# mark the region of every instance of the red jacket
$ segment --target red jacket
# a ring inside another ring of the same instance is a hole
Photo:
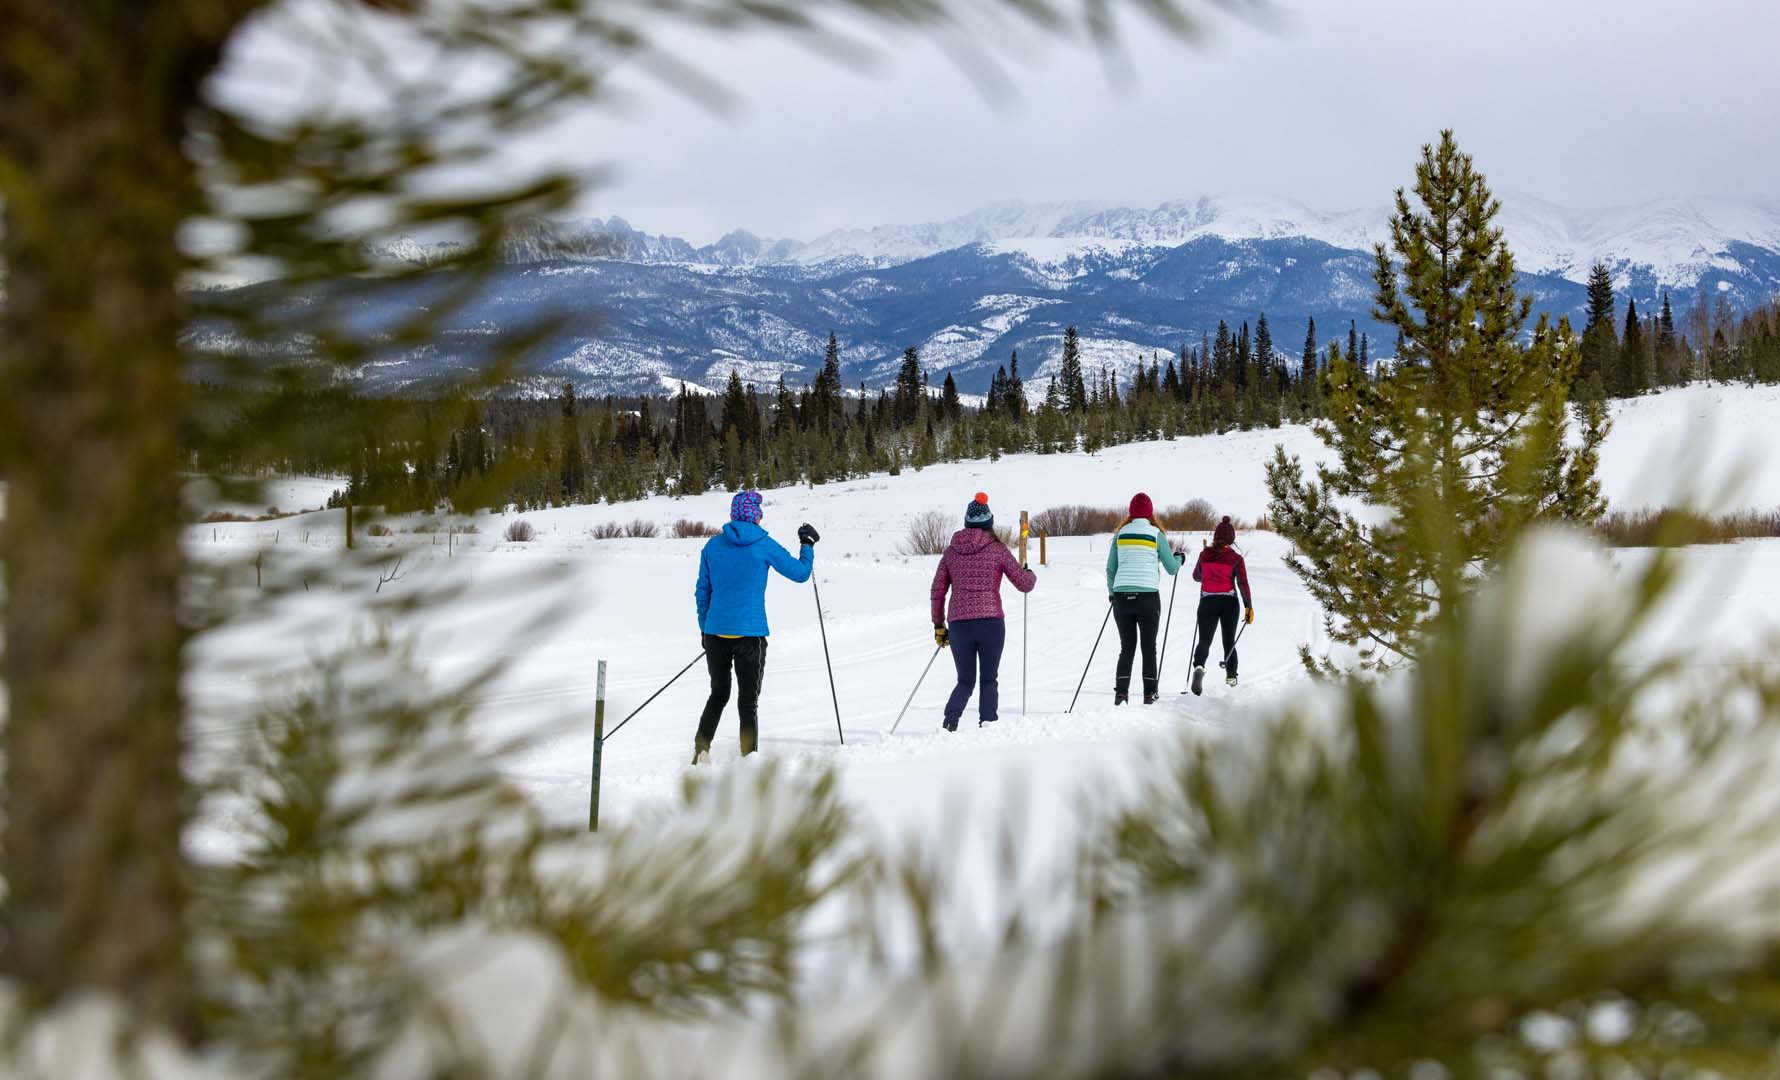
[[[1231,547],[1215,547],[1202,550],[1192,574],[1193,579],[1202,582],[1202,594],[1214,594],[1235,595],[1239,588],[1245,607],[1253,607],[1244,558]]]
[[[966,528],[955,533],[936,570],[930,591],[932,623],[937,626],[947,621],[945,603],[948,586],[951,590],[950,621],[1004,617],[999,594],[1000,580],[1003,575],[1021,592],[1031,592],[1036,582],[1035,572],[1021,568],[1014,554],[987,529]]]

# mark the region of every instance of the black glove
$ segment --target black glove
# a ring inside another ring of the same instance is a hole
[[[949,636],[948,629],[944,626],[935,625],[934,630],[934,639],[938,647],[946,647],[949,643]]]
[[[820,539],[820,535],[811,524],[805,523],[799,526],[797,534],[801,544],[808,546],[814,546]]]

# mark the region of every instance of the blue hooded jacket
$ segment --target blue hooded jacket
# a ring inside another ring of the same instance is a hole
[[[695,594],[700,630],[704,634],[749,637],[767,637],[769,632],[764,603],[768,565],[793,582],[807,581],[813,572],[813,546],[803,545],[796,559],[757,524],[731,520],[703,549]]]

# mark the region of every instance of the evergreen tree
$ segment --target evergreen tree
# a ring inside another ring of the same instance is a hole
[[[577,402],[573,383],[564,381],[561,393],[561,416],[560,451],[562,463],[559,492],[561,501],[566,504],[581,501],[586,480],[586,462],[577,415]]]
[[[1685,375],[1680,363],[1680,357],[1673,316],[1668,294],[1664,291],[1660,313],[1657,323],[1656,355],[1658,380],[1661,385],[1676,385],[1684,381]]]
[[[835,334],[831,331],[825,354],[824,364],[814,383],[812,393],[812,405],[818,429],[824,432],[837,432],[844,427],[845,420],[838,343]]]
[[[1516,343],[1531,311],[1531,298],[1517,294],[1513,258],[1493,220],[1501,207],[1447,130],[1437,146],[1424,146],[1414,189],[1419,208],[1399,189],[1391,225],[1392,248],[1375,248],[1375,317],[1399,329],[1404,344],[1388,377],[1368,381],[1350,357],[1334,356],[1328,376],[1329,420],[1317,433],[1335,456],[1312,483],[1280,446],[1267,469],[1271,522],[1296,551],[1286,560],[1328,614],[1336,641],[1361,647],[1363,662],[1381,666],[1417,654],[1430,621],[1451,610],[1523,525],[1544,518],[1592,522],[1603,509],[1593,465],[1604,430],[1597,411],[1577,446],[1566,446],[1567,398],[1577,359],[1568,326],[1541,319],[1527,348]],[[1365,524],[1342,504],[1356,501],[1385,512],[1379,524]]]
[[[1068,325],[1065,330],[1059,373],[1066,410],[1072,413],[1083,413],[1088,407],[1088,390],[1080,358],[1079,339],[1075,325]]]
[[[1019,371],[1017,349],[1010,354],[1009,374],[1006,386],[1005,400],[1008,418],[1017,421],[1021,420],[1027,412],[1027,405],[1023,383]]]
[[[1645,369],[1645,354],[1641,325],[1638,317],[1635,299],[1629,299],[1625,319],[1625,328],[1620,351],[1620,384],[1622,395],[1634,396],[1649,388],[1649,382]]]
[[[925,396],[926,380],[917,349],[912,345],[906,349],[896,378],[894,403],[895,425],[899,428],[907,427],[915,423]]]
[[[1304,411],[1307,415],[1315,413],[1320,396],[1318,385],[1318,364],[1317,351],[1318,347],[1314,317],[1307,319],[1307,330],[1301,358],[1301,393]]]
[[[1581,356],[1577,376],[1579,392],[1586,396],[1597,396],[1596,388],[1617,394],[1620,380],[1616,374],[1618,344],[1614,328],[1615,302],[1611,274],[1603,264],[1597,262],[1591,269],[1587,289],[1587,312],[1581,347]]]
[[[962,407],[955,381],[952,373],[948,371],[942,383],[941,404],[941,415],[948,423],[956,423],[962,420]]]

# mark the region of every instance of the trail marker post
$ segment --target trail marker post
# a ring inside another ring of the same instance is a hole
[[[606,691],[606,676],[607,664],[605,660],[599,660],[597,667],[596,698],[594,721],[594,735],[592,751],[589,820],[589,832],[597,832],[599,825],[599,813]]]

